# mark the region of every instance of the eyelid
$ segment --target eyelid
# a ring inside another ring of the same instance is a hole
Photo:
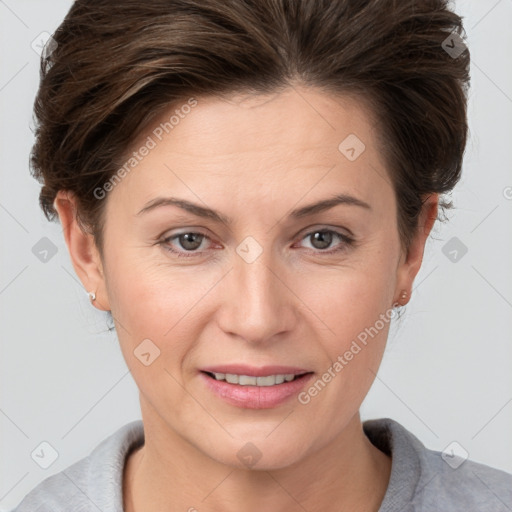
[[[339,226],[332,226],[323,224],[314,224],[307,227],[300,231],[295,237],[301,237],[301,240],[305,236],[314,232],[321,231],[331,231],[347,238],[348,239],[355,239],[355,236],[351,230],[347,228]]]
[[[350,235],[343,233],[343,228],[337,226],[336,228],[324,225],[319,227],[318,226],[310,226],[295,235],[294,239],[298,237],[299,242],[310,236],[314,233],[321,232],[329,232],[339,237],[342,242],[332,248],[322,250],[318,250],[306,248],[316,254],[323,255],[330,255],[343,252],[356,244],[356,240],[351,231],[345,228],[345,230],[351,233]],[[214,243],[211,237],[201,229],[192,227],[166,236],[166,231],[158,239],[157,244],[161,245],[167,251],[179,257],[188,257],[203,256],[207,250],[199,251],[192,251],[176,250],[164,244],[170,244],[170,241],[175,239],[182,235],[191,233],[198,234],[202,236],[211,243]]]
[[[207,240],[211,243],[214,243],[211,237],[201,230],[193,228],[166,235],[167,231],[160,237],[158,239],[157,243],[165,243],[178,238],[179,236],[187,234],[197,234],[203,236],[203,238]],[[189,251],[190,254],[201,254],[201,251]]]
[[[205,231],[200,228],[191,227],[191,228],[182,229],[182,230],[175,232],[172,230],[168,230],[164,231],[161,235],[157,237],[157,241],[164,241],[175,238],[181,235],[192,233],[201,235],[211,240],[211,238]]]

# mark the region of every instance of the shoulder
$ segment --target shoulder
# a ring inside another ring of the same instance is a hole
[[[424,448],[420,455],[421,465],[423,474],[422,481],[423,489],[419,489],[418,493],[424,503],[433,506],[451,505],[450,510],[462,511],[473,510],[485,510],[489,512],[512,510],[512,475],[508,473],[474,461],[455,455],[451,449],[444,452],[435,451]]]
[[[144,434],[142,420],[137,420],[123,426],[100,443],[88,456],[83,458],[59,472],[46,478],[27,494],[20,503],[12,512],[62,512],[70,510],[77,512],[85,512],[102,510],[102,512],[122,512],[122,479],[125,460],[127,455],[130,451],[144,442]]]
[[[426,512],[442,510],[457,512],[466,512],[470,510],[484,510],[491,512],[512,511],[512,474],[488,466],[456,455],[450,448],[443,452],[428,449],[410,432],[397,422],[388,418],[364,421],[364,431],[374,445],[392,456],[391,476],[384,502],[379,512],[394,510],[395,505],[409,505],[409,510],[419,510]]]
[[[75,468],[79,475],[87,471],[88,462],[86,457],[72,466],[58,473],[46,478],[27,494],[19,504],[12,512],[59,512],[65,510],[65,504],[68,503],[78,512],[89,510],[84,504],[84,497],[80,491],[78,486],[81,481],[80,475],[77,479],[78,483],[74,484],[73,477],[67,478],[71,468]]]

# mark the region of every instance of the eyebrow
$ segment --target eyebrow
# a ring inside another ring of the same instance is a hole
[[[214,210],[183,199],[172,197],[157,197],[146,204],[136,215],[138,216],[160,207],[173,205],[180,208],[196,216],[213,220],[213,221],[230,225],[234,222],[232,219]],[[357,206],[368,210],[372,209],[370,205],[362,200],[346,194],[339,194],[332,197],[294,210],[290,212],[289,217],[297,219],[312,215],[332,208],[338,205],[344,205]]]

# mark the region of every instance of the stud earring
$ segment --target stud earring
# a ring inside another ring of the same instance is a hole
[[[401,293],[399,298],[398,301],[393,304],[393,307],[394,309],[399,308],[405,306],[406,302],[407,302],[408,292],[404,290]]]
[[[88,295],[91,302],[92,303],[96,300],[96,296],[95,292],[88,292]]]

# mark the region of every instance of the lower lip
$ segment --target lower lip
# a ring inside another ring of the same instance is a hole
[[[286,382],[271,386],[257,386],[232,384],[225,381],[219,381],[200,371],[200,376],[211,391],[227,402],[238,407],[250,409],[263,409],[276,407],[282,404],[292,397],[300,392],[311,378],[314,374],[307,374],[290,382]]]

